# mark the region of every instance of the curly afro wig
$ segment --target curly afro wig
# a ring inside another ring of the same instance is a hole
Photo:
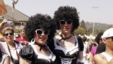
[[[70,21],[71,19],[72,23],[72,31],[73,33],[74,29],[77,29],[79,25],[79,17],[77,11],[75,7],[65,6],[61,6],[61,8],[60,6],[56,12],[55,10],[54,16],[54,20],[57,24],[57,28],[60,29],[60,24],[59,26],[60,20]]]
[[[54,36],[55,28],[53,24],[54,24],[52,21],[51,17],[47,15],[37,14],[34,16],[30,17],[28,22],[26,24],[25,29],[25,33],[29,41],[31,41],[34,37],[36,28],[37,29],[43,29],[45,31],[49,31],[49,36],[48,34],[49,38],[48,39]]]

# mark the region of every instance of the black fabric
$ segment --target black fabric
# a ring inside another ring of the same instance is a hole
[[[96,54],[98,54],[104,52],[106,48],[104,43],[102,43],[97,46]]]
[[[79,51],[83,51],[84,50],[84,46],[82,38],[78,36],[77,39],[78,39]]]
[[[0,61],[1,63],[3,56],[3,54],[0,49]]]
[[[33,62],[31,63],[33,64],[55,64],[51,62],[51,63],[49,61],[42,59],[38,59]]]
[[[29,45],[30,46],[25,46],[24,49],[23,47],[19,53],[21,57],[31,61],[34,59],[34,53],[33,48]]]
[[[24,59],[28,59],[27,60],[31,61],[31,64],[56,64],[54,62],[50,61],[50,62],[46,60],[42,59],[39,59],[35,53],[32,47],[30,46],[31,45],[27,46],[21,49],[20,54],[19,52],[20,56]]]
[[[84,48],[83,41],[81,37],[77,36],[78,43],[79,51],[75,59],[72,60],[72,64],[79,64],[81,63],[77,63],[77,59],[79,58],[79,52],[84,50]]]
[[[61,64],[61,60],[59,56],[65,57],[69,58],[69,55],[68,57],[63,55],[65,54],[61,52],[63,51],[56,52],[56,50],[54,50],[55,46],[54,45],[54,40],[52,39],[50,40],[49,41],[48,45],[49,47],[56,56],[56,60],[55,63],[57,64]],[[73,57],[77,57],[76,58],[72,60],[72,64],[77,64],[77,58],[79,58],[79,52],[82,51],[83,51],[84,47],[83,42],[81,37],[77,36],[78,44],[79,50],[80,51],[75,54],[71,56]],[[76,43],[76,42],[75,41],[75,43]],[[60,54],[62,55],[59,55]],[[70,56],[70,58],[71,58],[71,57]]]

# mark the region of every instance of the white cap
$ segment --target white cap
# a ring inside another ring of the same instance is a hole
[[[101,38],[104,39],[102,38],[113,37],[113,28],[110,28],[106,30],[103,34]]]

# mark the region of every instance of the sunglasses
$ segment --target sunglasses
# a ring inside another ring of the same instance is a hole
[[[2,35],[6,36],[11,35],[11,36],[15,34],[12,33],[5,33]]]
[[[62,20],[61,19],[60,24],[66,24],[64,23],[71,24],[72,22],[73,21],[68,21]]]
[[[40,35],[44,35],[42,34],[48,35],[49,32],[47,31],[45,31],[41,29],[36,29],[35,33],[36,31],[36,34]]]

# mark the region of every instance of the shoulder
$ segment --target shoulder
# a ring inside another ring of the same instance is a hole
[[[81,37],[79,36],[74,36],[77,38],[78,42],[78,43],[83,44],[83,41]]]
[[[2,52],[6,52],[7,46],[6,42],[0,42],[0,48]]]
[[[83,41],[81,37],[79,36],[74,36],[77,38],[79,49],[81,51],[83,51],[84,47]]]
[[[104,57],[103,57],[101,53],[100,54],[96,54],[94,57],[94,60],[96,64],[107,64],[107,62]]]
[[[7,43],[5,42],[1,42],[0,40],[0,45],[5,45]]]

